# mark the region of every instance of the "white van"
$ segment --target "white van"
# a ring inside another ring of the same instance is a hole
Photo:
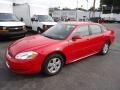
[[[33,30],[39,32],[37,33],[41,33],[43,32],[52,26],[58,23],[54,22],[54,21],[50,15],[49,17],[49,11],[48,7],[40,5],[32,4],[24,3],[26,4],[20,4],[13,7],[13,11],[16,16],[20,19],[24,21],[27,27],[31,28]]]
[[[14,14],[13,16],[13,7],[12,2],[6,1],[0,1],[0,39],[2,37],[6,38],[10,37],[8,38],[17,37],[24,37],[26,32],[25,24],[24,23],[19,21],[15,16]]]
[[[120,23],[120,14],[110,13],[106,14],[102,14],[101,17],[102,18],[107,22],[113,23],[116,22]]]

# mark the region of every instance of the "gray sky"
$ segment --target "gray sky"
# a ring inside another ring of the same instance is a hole
[[[37,4],[41,5],[39,4],[44,5],[46,5],[50,7],[54,7],[57,6],[58,7],[59,6],[63,8],[64,7],[72,8],[76,8],[77,4],[77,0],[13,0],[14,1],[20,3],[27,3],[25,2]],[[87,0],[78,0],[79,4],[78,5],[80,8],[82,4],[84,6],[82,7],[86,9],[92,7],[93,5],[93,1],[95,0],[88,0],[88,8],[87,5]],[[100,0],[96,0],[96,8],[100,7],[99,6],[99,4]],[[9,0],[11,1],[13,1],[11,0]]]

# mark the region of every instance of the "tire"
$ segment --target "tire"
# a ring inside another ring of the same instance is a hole
[[[38,27],[37,29],[37,33],[40,34],[42,33],[42,29]]]
[[[43,73],[49,76],[55,75],[61,71],[64,61],[63,57],[59,54],[52,54],[48,56],[45,61],[43,67]]]
[[[25,35],[27,34],[23,34],[23,37],[27,36]]]
[[[108,42],[106,42],[103,47],[101,51],[100,52],[101,55],[106,55],[109,51],[110,43]]]
[[[23,38],[27,35],[25,34],[22,35],[17,38]]]

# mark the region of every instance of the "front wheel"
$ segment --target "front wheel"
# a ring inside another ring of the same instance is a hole
[[[49,56],[48,56],[45,61],[43,66],[43,70],[45,74],[51,76],[57,74],[61,69],[63,65],[63,57],[59,54],[53,54]]]
[[[38,27],[37,29],[37,33],[40,34],[42,33],[42,29]]]
[[[106,42],[103,47],[101,51],[100,52],[101,55],[103,55],[107,54],[109,50],[110,44],[109,42]]]

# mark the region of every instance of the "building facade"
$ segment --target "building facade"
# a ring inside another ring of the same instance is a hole
[[[54,10],[52,14],[52,16],[55,20],[59,20],[63,21],[67,20],[76,21],[76,20],[81,21],[83,21],[86,20],[84,21],[89,20],[90,17],[92,17],[92,12],[88,11],[76,10]],[[101,12],[95,12],[95,17],[100,17]]]

